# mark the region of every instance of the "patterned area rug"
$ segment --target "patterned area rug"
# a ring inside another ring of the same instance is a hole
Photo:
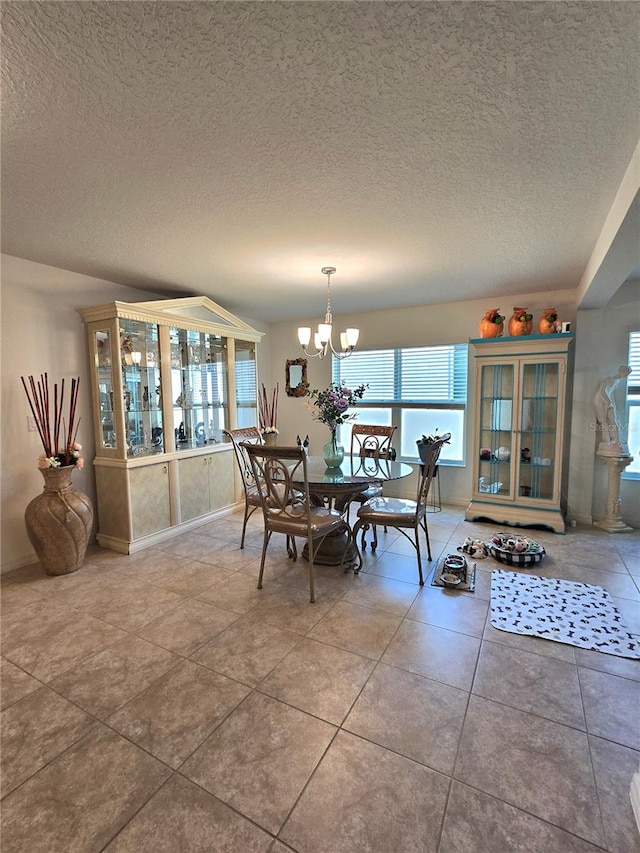
[[[530,635],[623,657],[640,659],[640,643],[626,627],[608,592],[602,587],[583,583],[525,575],[509,571],[493,570],[491,582],[491,625],[498,629],[513,633]]]

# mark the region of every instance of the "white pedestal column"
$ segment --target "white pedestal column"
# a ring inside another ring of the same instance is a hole
[[[631,784],[630,795],[636,823],[640,833],[640,765],[638,771],[633,775]]]
[[[594,522],[594,526],[602,529],[609,533],[628,532],[634,529],[624,523],[620,514],[621,501],[620,496],[620,478],[624,469],[634,460],[629,454],[616,456],[602,454],[598,454],[607,468],[608,476],[607,486],[606,515],[604,519]]]
[[[636,823],[640,833],[640,765],[638,771],[633,775],[631,784],[630,795]]]

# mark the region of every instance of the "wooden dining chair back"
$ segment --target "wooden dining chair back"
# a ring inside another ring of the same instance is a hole
[[[353,536],[356,537],[359,530],[380,525],[396,529],[411,542],[416,552],[420,585],[424,585],[419,536],[420,529],[424,531],[426,541],[428,560],[432,561],[427,521],[427,500],[434,477],[442,446],[450,440],[450,434],[444,434],[429,446],[419,480],[415,500],[410,500],[395,498],[375,497],[366,502],[358,511],[358,518],[353,530]],[[371,550],[376,550],[375,537]],[[363,563],[361,555],[359,569]]]
[[[246,427],[233,430],[223,430],[223,432],[232,442],[244,490],[245,506],[240,548],[244,548],[246,528],[249,519],[255,510],[261,506],[260,496],[256,486],[252,467],[244,445],[248,444],[262,444],[262,435],[258,427]]]
[[[350,529],[340,512],[329,508],[313,506],[310,500],[307,467],[307,455],[304,448],[245,444],[244,448],[250,461],[264,517],[264,534],[258,588],[262,588],[265,560],[268,546],[273,532],[287,535],[287,551],[293,560],[297,559],[296,536],[306,540],[308,555],[310,598],[311,603],[315,602],[314,583],[314,553],[328,534],[335,532],[344,532],[348,533],[342,562],[352,539]]]
[[[372,458],[378,460],[385,460],[395,459],[396,454],[391,444],[396,427],[392,426],[371,425],[357,423],[352,426],[351,437],[351,457]],[[352,503],[363,504],[374,497],[382,496],[383,492],[382,480],[371,483],[364,491],[351,498],[348,506],[342,509],[348,511]],[[372,525],[372,549],[377,548],[377,532],[376,527]],[[365,530],[363,529],[361,537],[361,548],[366,549]]]

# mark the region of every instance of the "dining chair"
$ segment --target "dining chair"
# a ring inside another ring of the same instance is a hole
[[[369,425],[357,423],[352,425],[351,438],[351,455],[354,459],[358,457],[390,460],[395,458],[395,452],[391,445],[396,426]],[[373,498],[383,495],[383,484],[381,480],[371,484],[367,489],[351,498],[346,509],[348,513],[351,503],[363,504]],[[374,524],[372,530],[372,551],[377,547],[377,530]],[[361,547],[366,550],[365,529],[363,528],[361,538]]]
[[[445,434],[431,444],[425,458],[422,472],[419,478],[416,499],[412,500],[395,498],[375,497],[366,502],[358,511],[358,518],[353,529],[354,540],[357,536],[358,531],[376,525],[382,525],[395,529],[411,542],[416,551],[420,586],[425,585],[422,569],[419,536],[420,528],[424,531],[427,547],[428,561],[432,560],[427,521],[427,501],[442,446],[450,440],[450,434]],[[377,544],[374,537],[371,547],[374,551]],[[356,571],[362,567],[362,558],[359,554],[360,563]],[[409,531],[413,531],[413,537]]]
[[[262,588],[265,559],[268,546],[273,532],[287,535],[287,549],[290,559],[297,560],[296,536],[306,539],[309,569],[310,603],[314,603],[314,553],[328,534],[347,532],[347,538],[341,568],[352,538],[351,529],[338,510],[311,505],[307,467],[307,454],[303,448],[280,446],[274,447],[245,443],[243,447],[251,463],[255,484],[260,497],[264,520],[264,534],[258,585],[258,589]]]
[[[256,484],[251,464],[245,448],[246,444],[262,444],[262,435],[258,427],[246,427],[232,430],[223,430],[223,432],[232,442],[244,489],[245,503],[244,516],[240,548],[244,549],[246,527],[249,519],[256,509],[261,506],[260,496]]]

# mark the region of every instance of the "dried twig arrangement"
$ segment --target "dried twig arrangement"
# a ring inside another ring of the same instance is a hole
[[[78,456],[76,439],[80,421],[76,422],[76,411],[80,378],[72,378],[69,405],[68,427],[65,422],[63,414],[65,391],[65,379],[61,381],[59,390],[58,383],[54,383],[53,398],[53,412],[51,412],[51,401],[48,376],[45,372],[36,383],[33,376],[28,376],[28,385],[23,376],[21,379],[42,444],[45,457],[49,459],[54,458],[62,465],[77,464]]]
[[[272,431],[276,429],[279,388],[278,383],[273,391],[270,403],[264,383],[262,384],[261,393],[258,400],[259,408],[259,415],[260,429],[263,431]]]

